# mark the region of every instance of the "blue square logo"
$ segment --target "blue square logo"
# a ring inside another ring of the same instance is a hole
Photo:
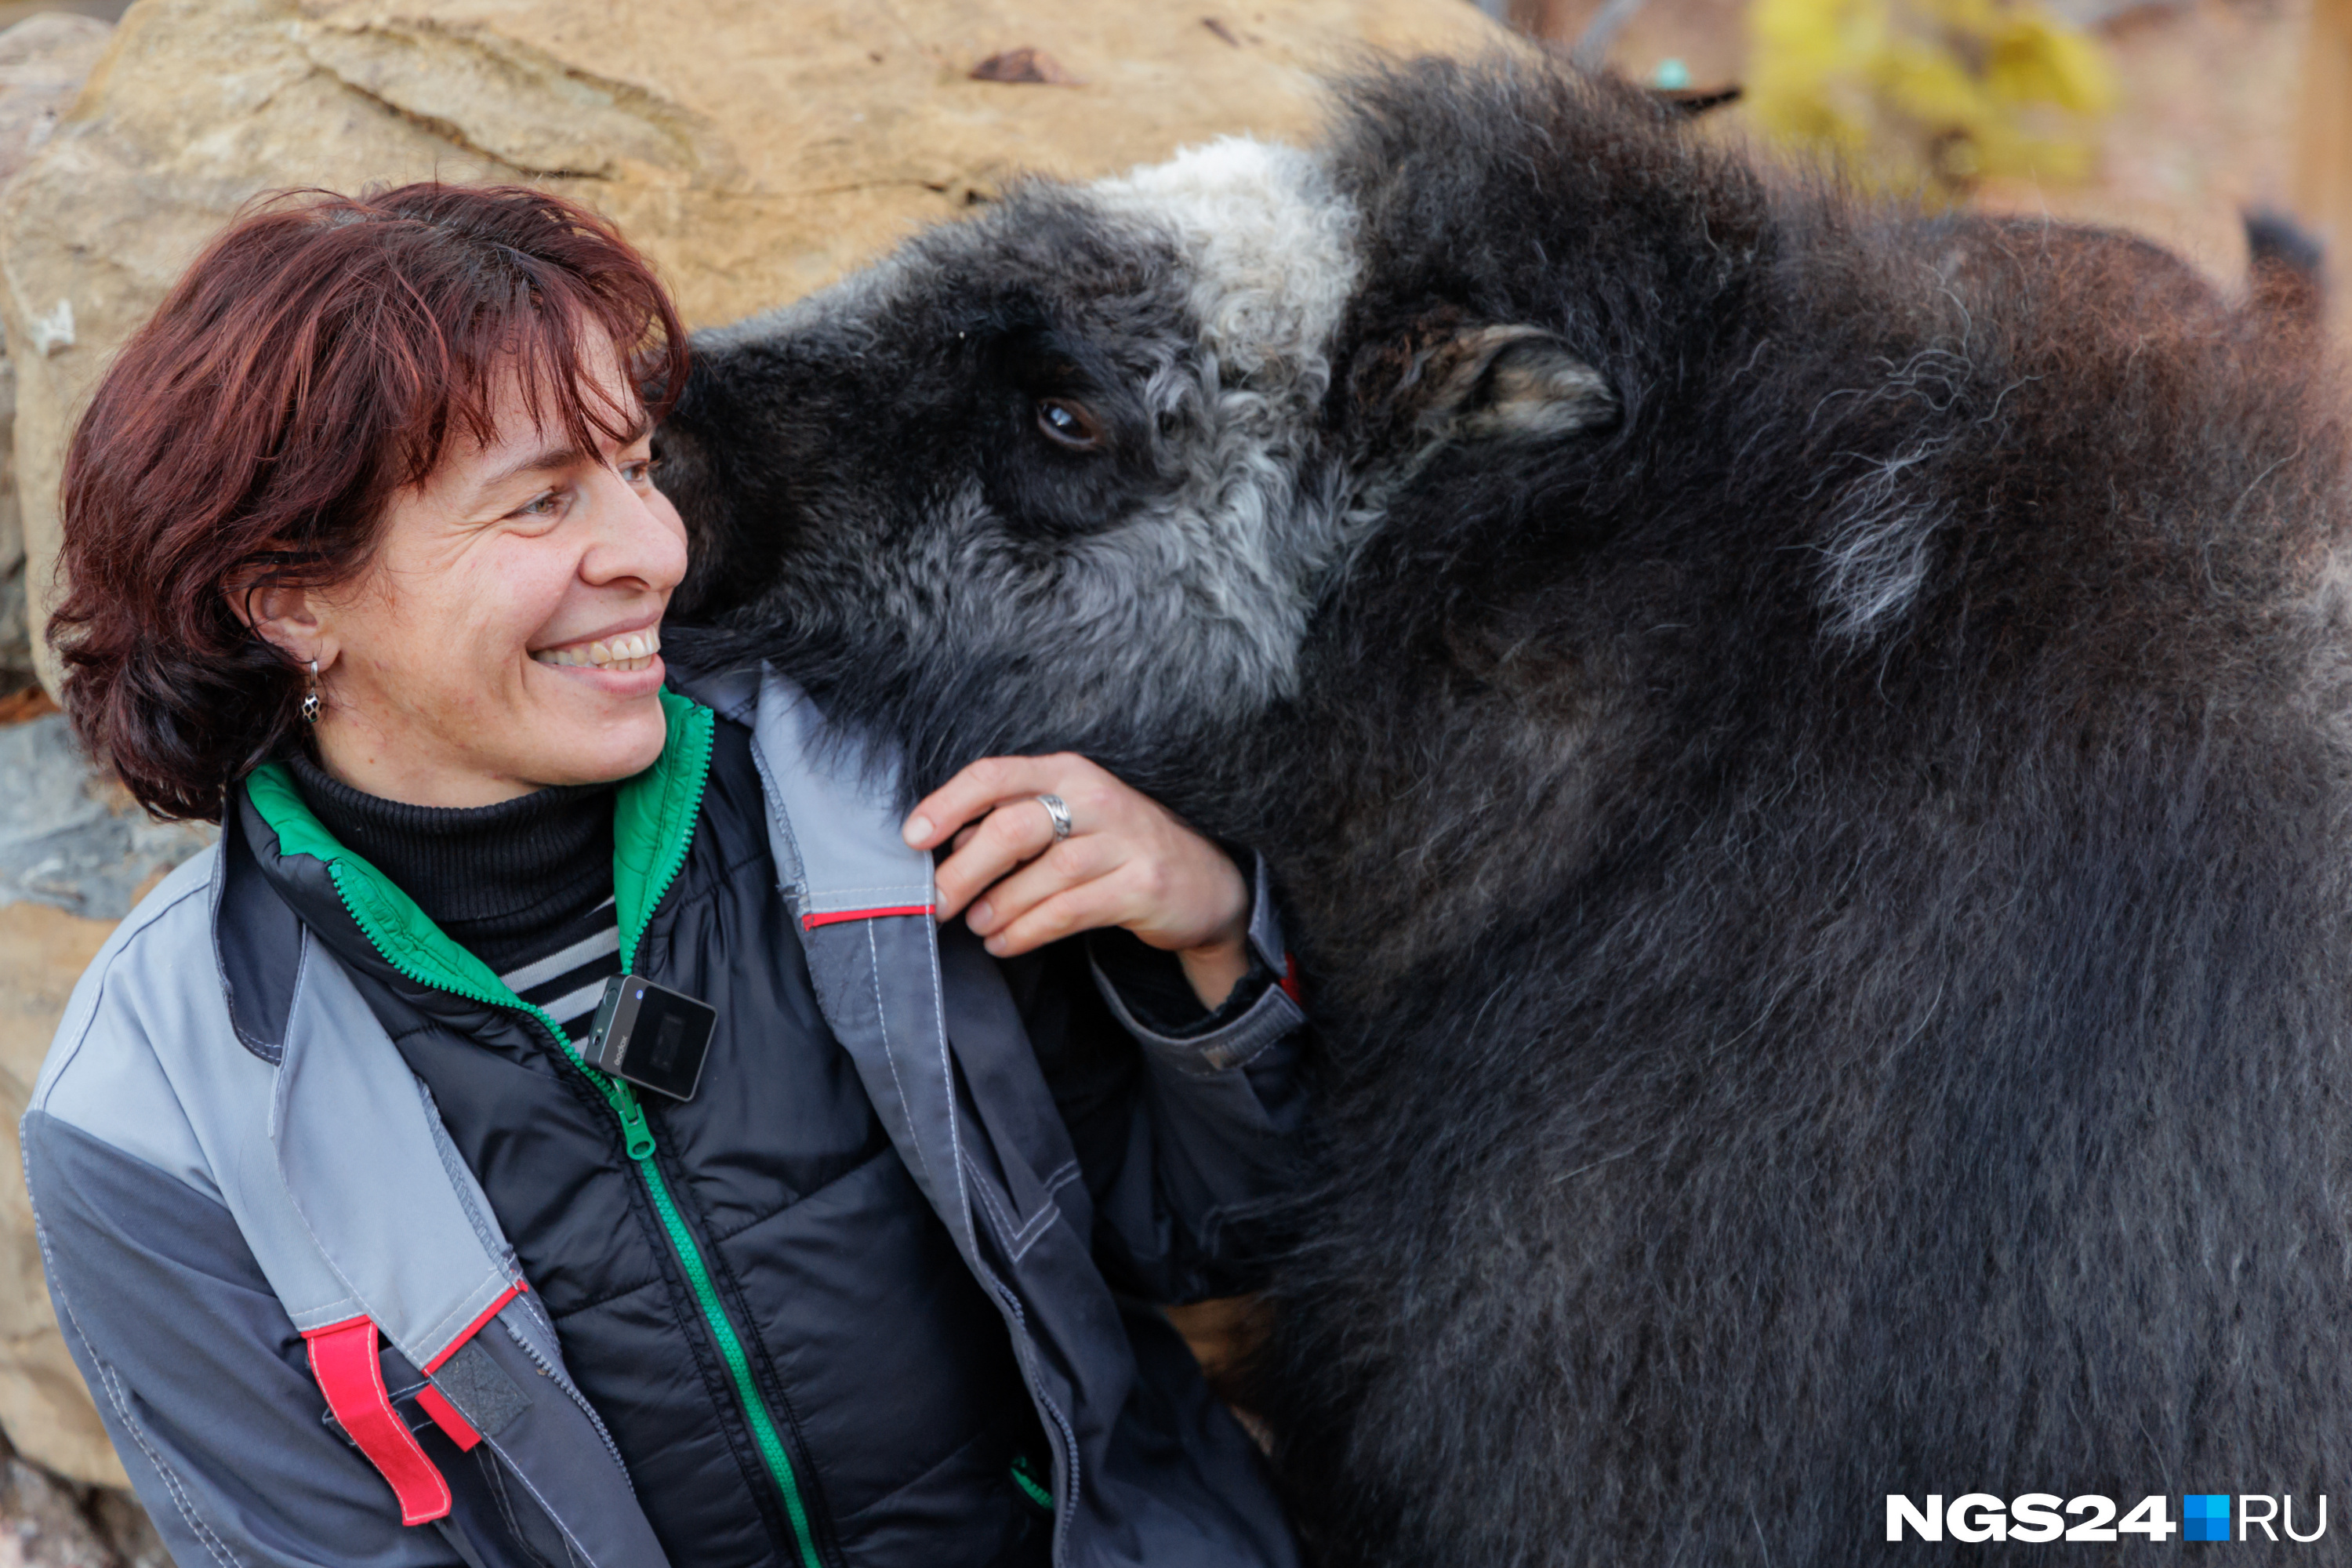
[[[2184,1541],[2230,1541],[2231,1498],[2229,1494],[2186,1494],[2184,1498]]]

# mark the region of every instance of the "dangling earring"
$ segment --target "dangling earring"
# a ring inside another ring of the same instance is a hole
[[[310,683],[300,702],[299,716],[305,723],[315,724],[320,716],[322,706],[319,684],[319,667],[316,660],[310,661]]]

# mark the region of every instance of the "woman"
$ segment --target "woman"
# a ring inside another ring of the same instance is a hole
[[[145,900],[82,980],[23,1124],[58,1314],[134,1483],[180,1562],[683,1564],[1289,1563],[1294,1552],[1249,1445],[1160,1317],[1140,1304],[1246,1287],[1243,1219],[1286,1181],[1297,1009],[1273,980],[1281,950],[1263,896],[1219,848],[1080,758],[996,759],[972,767],[898,820],[888,774],[771,671],[671,672],[659,623],[687,562],[682,525],[656,485],[640,386],[680,384],[683,335],[646,265],[593,216],[537,192],[413,186],[360,201],[315,195],[263,207],[218,238],[107,374],[72,442],[63,511],[70,594],[53,622],[78,731],[153,811],[221,822],[222,840]]]

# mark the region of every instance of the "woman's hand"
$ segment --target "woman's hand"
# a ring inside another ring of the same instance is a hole
[[[952,839],[952,853],[937,868],[938,919],[943,921],[962,911],[991,953],[1006,958],[1084,930],[1122,926],[1151,946],[1176,952],[1192,986],[1206,1007],[1218,1007],[1249,969],[1245,942],[1250,892],[1233,859],[1172,813],[1084,757],[1067,753],[1041,757],[996,757],[974,763],[918,805],[903,828],[908,845],[929,850]],[[1057,844],[1052,816],[1037,796],[1057,795],[1070,814],[1071,835]]]

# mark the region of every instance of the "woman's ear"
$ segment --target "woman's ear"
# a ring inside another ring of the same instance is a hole
[[[226,590],[231,610],[257,634],[301,666],[315,664],[322,670],[334,658],[333,639],[320,620],[319,602],[310,590],[298,585],[256,584]]]

